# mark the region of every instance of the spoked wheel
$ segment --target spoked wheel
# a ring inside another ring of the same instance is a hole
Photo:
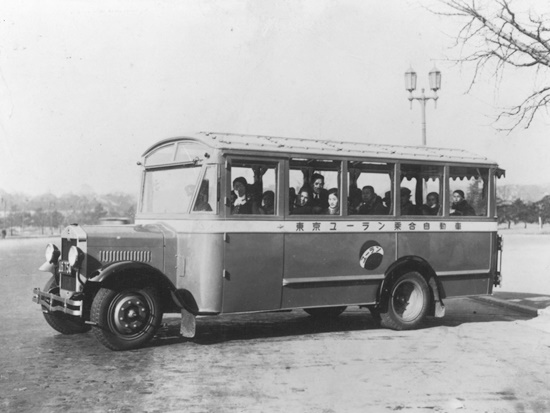
[[[312,308],[307,308],[303,310],[314,318],[333,318],[337,317],[345,311],[347,307],[345,306],[337,306],[339,307],[334,307]]]
[[[388,306],[388,311],[385,313],[380,313],[381,321],[381,326],[396,330],[404,330],[416,328],[424,319],[428,310],[429,302],[429,288],[424,278],[418,272],[410,272],[402,275],[396,280],[391,288]]]
[[[86,324],[81,318],[60,312],[45,312],[43,315],[48,324],[54,329],[59,332],[66,335],[77,334],[88,332],[92,327]],[[43,290],[50,293],[59,294],[59,287],[54,276],[52,276],[46,284]],[[47,310],[44,306],[42,310]]]
[[[114,350],[127,350],[141,347],[151,339],[159,327],[162,320],[161,306],[157,290],[149,286],[144,288],[129,289],[118,291],[105,288],[100,289],[94,299],[91,310],[91,321],[98,325],[93,331],[97,339],[108,348]]]

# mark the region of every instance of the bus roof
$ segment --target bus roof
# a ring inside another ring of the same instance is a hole
[[[144,152],[144,156],[156,148],[170,142],[183,141],[190,139],[199,141],[215,149],[226,150],[251,151],[257,151],[296,155],[305,155],[309,156],[313,154],[334,156],[356,156],[376,158],[448,162],[467,163],[478,163],[488,165],[497,166],[497,163],[486,158],[461,149],[439,148],[423,146],[407,146],[378,144],[359,142],[348,142],[340,140],[327,140],[277,137],[262,135],[251,135],[211,132],[200,132],[195,134],[167,139],[157,143]]]

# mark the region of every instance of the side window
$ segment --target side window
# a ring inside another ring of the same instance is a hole
[[[487,216],[488,206],[488,195],[487,197],[488,188],[489,170],[486,168],[464,167],[450,167],[450,180],[449,184],[450,192],[450,208],[449,212],[451,216]]]
[[[394,168],[393,164],[366,162],[356,162],[350,161],[348,164],[348,180],[349,184],[348,201],[348,214],[353,215],[387,215],[392,213],[391,200],[392,177]]]
[[[307,215],[311,214],[332,215],[341,215],[341,195],[340,180],[341,174],[341,162],[329,160],[299,159],[290,159],[289,182],[290,194],[290,214],[295,215]]]
[[[198,191],[192,211],[192,213],[217,213],[218,197],[218,189],[217,171],[216,166],[208,166]]]
[[[401,209],[401,215],[415,215],[442,216],[443,212],[441,207],[443,183],[443,167],[435,165],[426,165],[402,164],[401,167],[400,203]]]
[[[231,191],[228,195],[232,215],[246,215],[250,214],[261,215],[273,215],[277,214],[276,208],[277,202],[277,195],[276,191],[277,185],[277,164],[259,161],[247,161],[232,160],[231,165],[230,177],[231,179]]]

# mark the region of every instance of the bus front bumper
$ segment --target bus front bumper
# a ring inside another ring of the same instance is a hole
[[[73,300],[60,297],[60,296],[42,291],[38,288],[33,288],[33,294],[32,301],[42,306],[44,312],[60,312],[74,316],[82,316],[83,301],[79,300]]]

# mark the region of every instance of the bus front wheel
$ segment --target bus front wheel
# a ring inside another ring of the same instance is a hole
[[[429,288],[424,278],[417,272],[408,272],[397,278],[390,289],[387,312],[381,312],[380,315],[381,326],[395,330],[407,330],[416,328],[424,319],[428,310],[430,297]]]
[[[142,288],[133,288],[117,290],[102,288],[98,291],[93,301],[91,311],[91,320],[96,326],[93,330],[94,335],[103,345],[112,350],[127,350],[141,347],[153,337],[162,322],[162,310],[158,291],[153,287],[147,286]]]

